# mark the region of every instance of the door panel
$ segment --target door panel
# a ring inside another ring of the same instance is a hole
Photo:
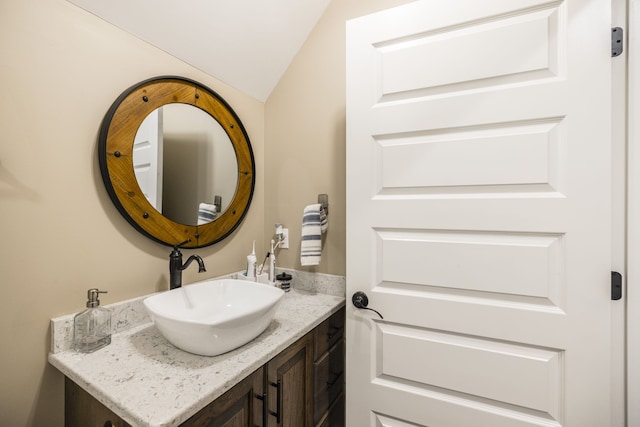
[[[380,263],[380,283],[399,283],[410,285],[445,288],[437,291],[444,292],[454,289],[477,292],[491,292],[501,294],[492,298],[509,299],[518,296],[518,301],[557,307],[562,304],[563,241],[561,235],[557,235],[475,232],[461,232],[430,230],[419,230],[411,231],[405,230],[378,230],[376,241]]]
[[[371,307],[385,315],[383,321],[368,311],[347,310],[347,426],[604,426],[610,422],[610,299],[610,103],[609,0],[528,1],[498,0],[443,2],[425,0],[353,20],[347,24],[347,294],[365,290]]]
[[[466,83],[473,82],[474,89],[510,82],[557,76],[559,61],[558,38],[554,37],[557,33],[559,9],[549,8],[538,12],[520,13],[514,17],[498,19],[480,17],[472,22],[461,23],[459,28],[438,28],[430,34],[421,34],[415,37],[380,44],[381,68],[383,78],[381,86],[384,95],[418,90],[423,94],[445,91],[443,86],[451,85],[446,89],[447,93],[466,88]],[[396,78],[400,74],[406,75],[405,71],[408,67],[421,69],[421,73],[412,74],[403,79]]]
[[[419,385],[432,386],[466,393],[537,410],[557,417],[558,413],[562,372],[562,351],[466,336],[401,325],[381,324],[378,333],[379,347],[376,356],[381,362],[378,376],[411,381]],[[430,356],[426,361],[421,357],[426,354]],[[485,377],[491,372],[490,382]]]
[[[382,194],[409,188],[434,191],[441,187],[465,187],[469,191],[478,186],[520,185],[511,191],[522,190],[523,185],[536,186],[550,191],[555,186],[560,167],[559,135],[561,131],[561,121],[552,118],[549,122],[515,122],[473,127],[458,130],[450,128],[445,131],[434,131],[390,137],[381,137],[376,140],[380,189]],[[460,158],[462,151],[474,159],[474,166],[470,169]]]
[[[144,119],[139,128],[134,139],[133,157],[134,171],[137,181],[144,195],[149,201],[158,211],[162,212],[162,196],[163,146],[163,110],[160,108],[152,112]]]

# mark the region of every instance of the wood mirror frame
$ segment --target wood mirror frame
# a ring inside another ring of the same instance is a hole
[[[252,149],[246,132],[239,118],[227,103],[213,91],[193,80],[172,76],[162,76],[143,81],[129,88],[118,97],[106,114],[100,130],[98,151],[101,174],[109,196],[119,211],[130,224],[140,232],[158,242],[171,246],[179,245],[184,248],[197,248],[211,245],[225,238],[237,228],[248,211],[255,185],[255,165]],[[138,129],[145,118],[156,109],[170,103],[180,103],[192,105],[208,113],[223,127],[233,146],[237,158],[238,183],[235,195],[226,210],[213,221],[203,225],[185,225],[170,220],[152,206],[142,192],[135,176],[133,165],[133,142]]]

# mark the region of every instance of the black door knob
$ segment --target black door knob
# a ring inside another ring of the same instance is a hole
[[[376,313],[382,319],[384,319],[382,315],[378,311],[368,307],[368,303],[369,301],[367,295],[361,291],[356,291],[352,296],[352,302],[355,307],[359,309],[363,309],[372,311]]]

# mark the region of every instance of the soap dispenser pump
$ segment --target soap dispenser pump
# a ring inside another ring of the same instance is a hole
[[[86,305],[87,309],[74,317],[74,328],[73,345],[75,350],[84,353],[92,352],[101,348],[111,343],[111,312],[107,309],[100,307],[99,294],[108,292],[93,288],[88,290],[87,295],[88,299]]]

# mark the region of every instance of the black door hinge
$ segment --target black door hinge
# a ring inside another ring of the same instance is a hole
[[[623,38],[624,36],[622,27],[613,27],[611,30],[611,56],[616,57],[623,53]]]
[[[622,276],[619,272],[611,271],[611,300],[620,300],[622,297]]]

